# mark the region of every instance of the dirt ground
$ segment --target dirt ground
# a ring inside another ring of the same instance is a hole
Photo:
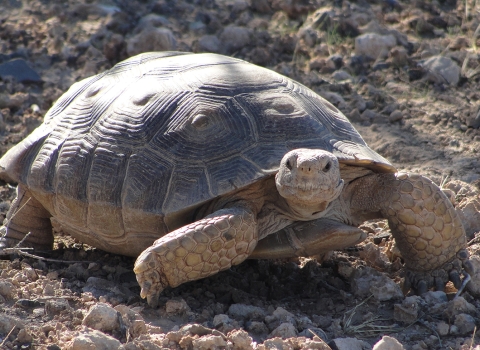
[[[167,50],[223,53],[264,66],[299,81],[335,104],[351,121],[372,149],[391,161],[399,170],[421,173],[442,186],[455,204],[467,231],[470,253],[480,265],[480,246],[475,237],[480,233],[480,3],[472,0],[417,1],[376,0],[177,0],[85,0],[81,1],[0,0],[0,155],[37,127],[52,104],[73,83],[107,69],[122,60],[142,51]],[[480,322],[480,292],[475,275],[471,286],[456,300],[454,285],[447,285],[446,293],[429,292],[421,297],[397,295],[402,276],[401,258],[386,253],[392,239],[386,222],[377,220],[361,227],[371,235],[363,244],[321,257],[288,261],[248,261],[212,277],[164,291],[158,309],[152,309],[139,296],[139,288],[132,270],[135,259],[113,255],[83,244],[57,232],[54,252],[38,253],[47,261],[18,255],[0,261],[0,348],[8,349],[329,349],[387,349],[388,336],[399,340],[392,349],[480,349],[480,338],[475,331]],[[4,218],[15,193],[14,183],[0,186],[0,210]],[[368,32],[378,36],[363,52],[358,39]],[[437,71],[431,61],[444,57],[446,66]]]

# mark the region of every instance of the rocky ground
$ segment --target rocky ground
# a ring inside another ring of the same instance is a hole
[[[480,5],[478,1],[316,0],[158,0],[126,1],[92,0],[76,1],[6,0],[0,2],[0,146],[1,155],[37,127],[50,106],[72,83],[97,73],[132,55],[145,51],[168,50],[224,53],[256,63],[298,80],[331,101],[348,116],[370,146],[400,169],[426,174],[443,187],[455,203],[467,230],[472,261],[480,268],[480,197]],[[290,261],[249,261],[205,280],[188,283],[163,293],[159,309],[152,309],[139,296],[139,288],[132,270],[134,259],[104,253],[58,233],[54,251],[37,258],[23,257],[0,261],[0,348],[10,349],[312,349],[415,349],[480,349],[476,328],[480,323],[480,276],[474,276],[461,296],[453,299],[456,289],[449,284],[445,292],[429,292],[421,297],[401,294],[401,259],[390,252],[391,238],[387,223],[377,220],[361,227],[371,235],[361,246],[315,258]],[[0,209],[4,216],[15,193],[11,184],[0,186]]]

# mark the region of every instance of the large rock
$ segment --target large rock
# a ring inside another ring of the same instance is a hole
[[[223,45],[224,49],[227,53],[232,53],[246,46],[250,42],[251,38],[251,30],[247,28],[243,27],[235,26],[229,26],[225,28],[220,36],[220,39]]]
[[[358,55],[364,55],[369,57],[375,60],[378,58],[384,58],[388,56],[390,49],[396,46],[397,42],[395,36],[391,35],[381,35],[374,33],[367,33],[359,36],[355,39],[355,53]]]
[[[459,82],[461,69],[453,60],[447,57],[443,56],[433,56],[423,63],[423,67],[427,72],[427,79],[433,83],[444,84],[448,84],[454,86]]]

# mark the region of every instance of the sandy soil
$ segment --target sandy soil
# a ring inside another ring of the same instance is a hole
[[[43,115],[72,83],[112,67],[116,63],[139,52],[153,50],[214,51],[245,59],[300,81],[335,104],[348,117],[371,147],[400,169],[424,174],[445,188],[461,213],[470,242],[469,252],[476,257],[480,250],[475,238],[480,232],[480,26],[480,5],[472,1],[401,1],[241,0],[35,1],[5,0],[0,6],[0,155],[20,141],[42,122]],[[371,235],[362,245],[319,257],[289,261],[248,261],[210,278],[164,291],[158,310],[150,308],[139,296],[139,288],[132,270],[134,259],[112,255],[85,245],[57,232],[54,252],[38,253],[49,260],[16,256],[0,261],[0,349],[85,349],[122,347],[126,349],[330,349],[369,349],[386,334],[398,340],[405,349],[473,349],[480,341],[473,328],[480,323],[480,294],[472,287],[453,302],[454,287],[448,284],[446,294],[406,298],[387,291],[386,296],[358,287],[367,275],[401,284],[401,260],[394,256],[390,261],[386,255],[391,239],[389,228],[382,220],[361,226]],[[374,58],[360,54],[355,40],[366,32],[395,38],[393,45],[385,41]],[[5,216],[15,192],[12,184],[0,186],[0,212]],[[437,56],[447,57],[450,64],[439,77],[426,61]],[[15,77],[7,76],[1,67],[15,59],[23,60],[32,70],[11,71]],[[101,316],[91,315],[94,308],[106,308]],[[351,337],[349,346],[338,340]]]

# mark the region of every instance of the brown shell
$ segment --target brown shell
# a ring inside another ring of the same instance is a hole
[[[214,54],[187,54],[172,52],[138,55],[118,64],[108,71],[76,83],[62,96],[46,115],[44,123],[26,139],[11,150],[0,160],[0,165],[4,170],[3,176],[27,185],[36,196],[43,198],[46,207],[60,220],[73,227],[88,227],[94,230],[128,232],[133,224],[136,230],[142,230],[160,217],[183,213],[213,198],[250,184],[277,171],[280,160],[287,151],[297,148],[319,148],[333,152],[343,163],[364,166],[380,172],[390,172],[396,170],[389,162],[369,148],[345,116],[331,104],[304,86],[284,76],[241,60]],[[104,227],[107,216],[114,227]]]

